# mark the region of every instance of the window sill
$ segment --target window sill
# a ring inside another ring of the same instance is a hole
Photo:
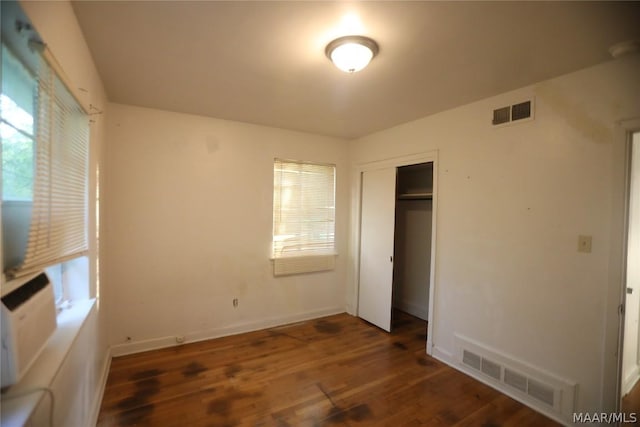
[[[335,259],[338,254],[318,254],[316,255],[294,256],[286,257],[272,258],[274,271],[274,276],[280,276],[298,274],[317,272],[331,270],[335,270]]]
[[[2,412],[0,418],[0,424],[4,427],[22,426],[26,424],[42,398],[48,399],[42,390],[50,387],[59,369],[62,365],[74,342],[95,304],[95,299],[74,301],[70,307],[63,310],[57,315],[57,328],[49,340],[42,352],[22,379],[7,390],[1,397]],[[12,398],[10,397],[25,394],[20,397]],[[29,393],[32,389],[34,393]]]

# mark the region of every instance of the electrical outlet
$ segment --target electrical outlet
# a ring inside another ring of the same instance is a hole
[[[239,303],[238,298],[234,298],[233,301],[233,307],[236,308],[237,308]]]
[[[589,253],[591,253],[592,245],[592,236],[582,235],[581,234],[578,238],[578,252]]]

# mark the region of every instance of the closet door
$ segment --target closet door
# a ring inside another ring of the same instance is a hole
[[[392,293],[395,208],[396,176],[396,168],[390,168],[362,172],[360,263],[359,295],[358,302],[358,316],[387,331],[391,331],[391,315]]]

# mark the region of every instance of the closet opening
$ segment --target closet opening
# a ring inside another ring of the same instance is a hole
[[[431,272],[432,220],[433,205],[432,201],[433,191],[433,162],[398,167],[396,174],[394,249],[392,298],[392,330],[402,325],[406,320],[406,313],[425,322],[425,340],[427,323],[429,316],[429,292]]]
[[[423,324],[426,340],[425,345],[427,354],[431,355],[433,347],[435,276],[433,265],[436,251],[437,177],[437,151],[363,164],[360,169],[360,197],[359,212],[360,222],[358,230],[357,316],[388,332],[399,331],[411,324]]]

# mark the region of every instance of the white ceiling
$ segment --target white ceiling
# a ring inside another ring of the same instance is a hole
[[[640,38],[640,2],[429,2],[409,1],[365,2],[179,1],[80,1],[72,3],[111,101],[348,138],[358,137],[392,126],[611,59],[607,49],[617,42]],[[355,33],[368,36],[379,42],[380,52],[367,69],[351,75],[340,72],[324,55],[324,46],[336,37]]]

